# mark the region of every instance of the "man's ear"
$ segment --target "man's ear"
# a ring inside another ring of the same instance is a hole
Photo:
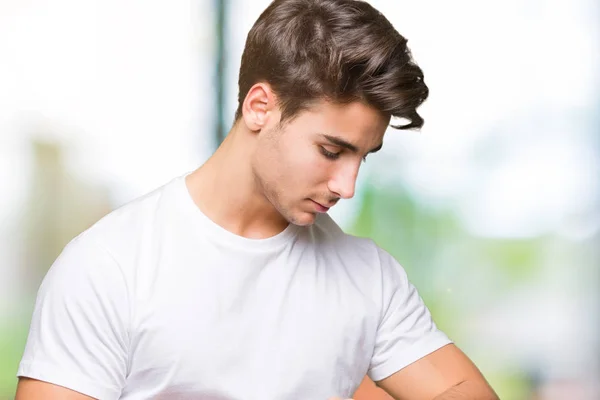
[[[259,82],[251,87],[246,96],[242,106],[242,117],[247,127],[252,131],[259,131],[268,125],[269,119],[279,118],[276,97],[268,83]]]

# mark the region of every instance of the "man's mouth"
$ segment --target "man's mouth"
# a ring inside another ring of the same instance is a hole
[[[322,213],[326,213],[330,208],[331,207],[327,207],[311,199],[311,200],[314,204],[317,211],[318,212]]]

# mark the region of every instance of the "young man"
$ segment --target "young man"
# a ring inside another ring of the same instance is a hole
[[[423,302],[396,261],[371,241],[344,234],[325,212],[339,200],[353,197],[360,164],[368,154],[379,150],[392,115],[407,121],[399,129],[419,128],[423,122],[415,110],[428,96],[421,71],[412,61],[404,39],[381,14],[364,2],[351,0],[276,0],[264,11],[248,35],[239,76],[239,104],[233,129],[213,156],[203,166],[114,211],[69,243],[51,268],[40,289],[25,352],[19,368],[17,399],[288,399],[321,400],[351,397],[366,373],[395,399],[497,399],[474,364],[437,328]]]

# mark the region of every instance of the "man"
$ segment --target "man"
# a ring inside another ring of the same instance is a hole
[[[345,235],[325,212],[339,200],[353,197],[358,169],[366,156],[380,149],[392,115],[406,121],[398,129],[419,128],[423,122],[416,110],[428,94],[421,70],[412,60],[404,38],[397,33],[385,17],[364,2],[352,0],[275,0],[262,14],[248,35],[239,75],[239,104],[233,129],[213,156],[203,166],[116,210],[69,243],[49,271],[39,291],[27,345],[18,373],[17,399],[312,399],[350,398],[366,374],[395,399],[497,399],[496,395],[470,360],[437,328],[399,263],[369,240]]]

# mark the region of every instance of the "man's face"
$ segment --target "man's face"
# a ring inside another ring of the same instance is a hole
[[[292,120],[281,126],[277,123],[265,128],[259,135],[257,148],[252,161],[253,172],[257,183],[264,196],[288,222],[298,225],[309,225],[313,223],[317,213],[325,212],[339,200],[353,197],[358,172],[361,164],[366,156],[380,148],[389,120],[374,109],[358,102],[345,105],[336,105],[322,101],[310,109],[301,113]]]

